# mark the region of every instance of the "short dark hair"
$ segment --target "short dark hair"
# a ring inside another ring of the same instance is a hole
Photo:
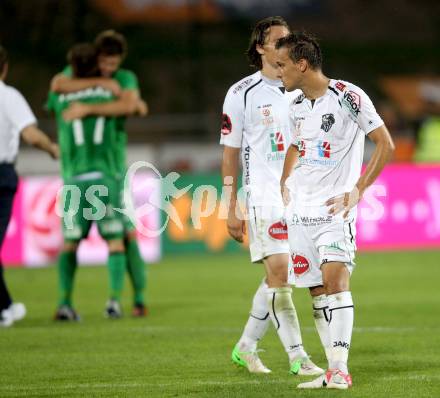
[[[67,57],[68,62],[72,67],[74,76],[79,78],[92,77],[98,76],[99,72],[97,64],[97,52],[94,45],[90,43],[81,43],[73,46],[69,51]]]
[[[99,56],[100,55],[109,55],[107,56],[119,55],[123,58],[127,55],[127,43],[125,37],[121,34],[113,30],[107,30],[102,32],[97,36],[95,40],[95,45]]]
[[[297,62],[301,59],[305,59],[313,70],[322,69],[322,53],[319,45],[315,37],[305,32],[294,32],[285,37],[279,39],[276,44],[276,48],[279,49],[284,47],[288,48],[289,57],[292,61]]]
[[[5,67],[8,63],[8,54],[5,48],[0,45],[0,74],[3,73]]]
[[[282,17],[278,16],[272,16],[259,21],[254,28],[252,32],[248,48],[246,54],[250,63],[250,66],[260,69],[262,68],[262,63],[261,56],[257,50],[257,45],[263,46],[270,28],[273,26],[284,26],[290,31],[289,27],[287,23]]]

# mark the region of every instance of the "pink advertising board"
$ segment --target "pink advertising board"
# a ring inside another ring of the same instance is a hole
[[[20,179],[20,187],[15,197],[13,212],[2,252],[3,264],[11,266],[17,265],[40,266],[51,264],[55,262],[62,245],[63,239],[61,228],[61,219],[55,212],[57,193],[62,186],[62,181],[55,177],[29,177]],[[106,262],[107,256],[107,246],[98,233],[96,226],[94,224],[87,239],[81,242],[78,252],[79,262],[85,264],[101,264]],[[135,177],[141,180],[142,189],[133,191],[134,202],[144,203],[154,197],[159,197],[160,183],[158,179],[139,175]],[[159,261],[161,248],[160,237],[150,237],[138,235],[140,250],[145,261],[150,262]],[[160,224],[160,215],[158,209],[142,216],[141,222],[153,230]]]
[[[367,195],[371,199],[366,198],[359,204],[357,230],[357,241],[359,249],[372,250],[384,250],[430,248],[440,248],[440,165],[430,165],[397,164],[387,166]]]

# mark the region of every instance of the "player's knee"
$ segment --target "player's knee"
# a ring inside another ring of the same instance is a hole
[[[74,241],[65,241],[63,245],[62,251],[67,252],[72,252],[77,250],[79,243]]]
[[[324,284],[325,294],[329,295],[334,294],[340,293],[349,290],[349,286],[347,282],[343,280],[329,280],[331,281],[326,281]]]
[[[108,247],[110,252],[124,252],[125,250],[124,243],[122,239],[111,239],[107,241]]]
[[[134,228],[133,230],[129,230],[125,232],[125,238],[129,240],[130,241],[135,241],[137,238],[136,230]]]

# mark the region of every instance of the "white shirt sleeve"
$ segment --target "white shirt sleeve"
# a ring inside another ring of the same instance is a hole
[[[295,104],[296,103],[292,102],[289,107],[289,136],[287,140],[289,146],[291,145],[299,147],[299,135],[300,129],[299,131],[300,126],[298,122],[296,121],[295,116]]]
[[[353,85],[351,90],[347,90],[350,97],[343,97],[347,99],[345,102],[350,113],[353,118],[366,135],[377,128],[383,125],[384,123],[382,119],[377,112],[370,98],[363,90],[358,87]]]
[[[244,113],[244,100],[240,93],[234,93],[232,89],[230,89],[227,94],[224,103],[223,108],[220,144],[241,149],[245,116]]]
[[[9,86],[8,94],[8,98],[4,102],[6,110],[6,115],[17,132],[20,134],[24,128],[37,123],[37,121],[30,107],[25,99],[19,91]]]

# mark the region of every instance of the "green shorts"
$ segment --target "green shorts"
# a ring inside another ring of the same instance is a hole
[[[65,241],[78,241],[87,237],[93,222],[97,223],[99,232],[103,239],[107,240],[118,239],[122,239],[124,235],[123,217],[121,213],[113,209],[117,208],[121,208],[119,183],[117,179],[104,176],[85,180],[75,177],[65,182],[63,189],[63,232]]]

